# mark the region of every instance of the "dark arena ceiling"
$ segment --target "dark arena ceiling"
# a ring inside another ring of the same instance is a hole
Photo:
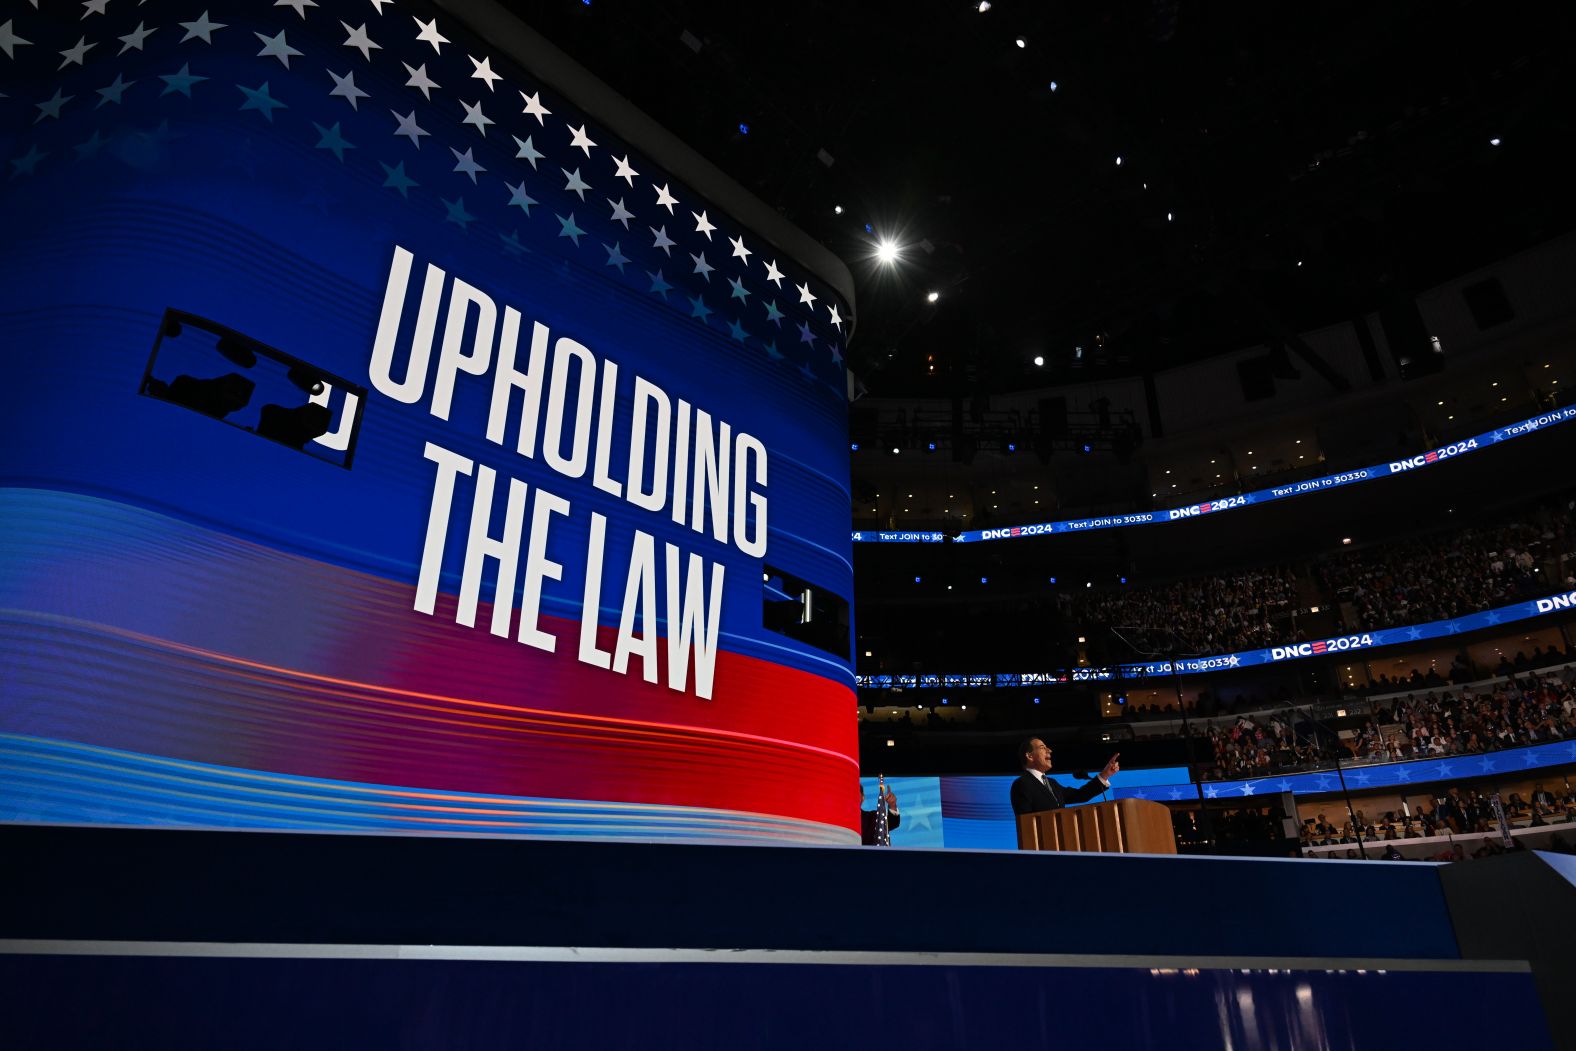
[[[1149,371],[1352,317],[1569,229],[1576,221],[1565,158],[1574,136],[1569,75],[1576,7],[1455,0],[1300,5],[1118,0],[1114,2],[708,3],[534,0],[509,4],[532,27],[849,263],[858,284],[858,321],[848,360],[873,395],[985,393]],[[899,259],[883,264],[873,257],[881,239],[898,247]]]

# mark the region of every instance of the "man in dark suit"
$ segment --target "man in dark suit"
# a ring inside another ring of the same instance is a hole
[[[1017,815],[1047,811],[1083,802],[1098,795],[1109,787],[1110,778],[1119,771],[1119,753],[1113,755],[1097,776],[1079,788],[1067,788],[1046,777],[1052,766],[1052,751],[1040,738],[1025,739],[1019,747],[1020,759],[1024,772],[1012,784],[1010,796],[1013,812]]]

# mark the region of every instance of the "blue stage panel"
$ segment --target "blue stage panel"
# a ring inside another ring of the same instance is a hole
[[[105,1046],[320,1047],[629,1047],[1059,1047],[1215,1049],[1428,1047],[1434,1049],[1510,1046],[1529,1051],[1553,1048],[1528,972],[1126,968],[815,963],[633,963],[445,960],[243,959],[0,955],[0,999],[15,1046],[64,1048]],[[1415,1009],[1427,1005],[1483,1004],[1483,1009]]]

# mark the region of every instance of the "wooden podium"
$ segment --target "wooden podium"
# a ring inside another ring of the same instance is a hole
[[[1018,846],[1020,850],[1040,850],[1172,854],[1177,851],[1170,810],[1162,804],[1142,799],[1123,798],[1112,801],[1023,815],[1018,818]]]

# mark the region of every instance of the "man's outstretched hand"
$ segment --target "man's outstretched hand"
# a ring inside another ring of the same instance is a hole
[[[1115,753],[1100,771],[1100,777],[1108,782],[1114,775],[1120,771],[1119,756],[1120,753]]]

